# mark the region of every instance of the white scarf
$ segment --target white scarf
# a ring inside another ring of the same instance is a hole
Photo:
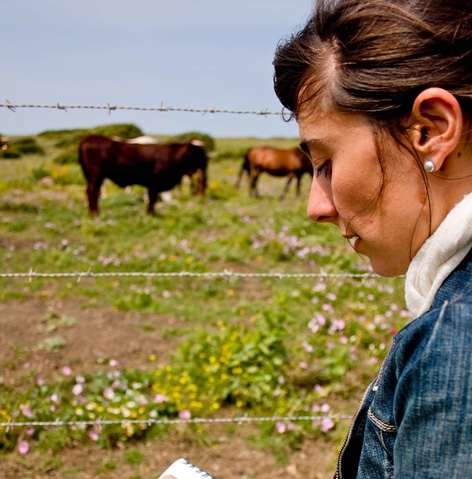
[[[415,318],[428,311],[438,290],[445,279],[458,265],[472,247],[472,194],[468,194],[451,210],[437,229],[426,241],[412,260],[406,274],[405,289],[406,305]]]

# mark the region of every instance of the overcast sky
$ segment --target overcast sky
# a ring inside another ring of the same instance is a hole
[[[10,0],[3,5],[0,26],[1,45],[0,104],[65,105],[151,107],[165,106],[179,108],[279,112],[281,108],[272,88],[272,60],[276,44],[303,25],[311,10],[313,0]],[[14,112],[2,106],[0,110],[0,134],[32,134],[51,129],[87,128],[110,123],[134,123],[148,134],[176,134],[188,131],[199,131],[217,137],[296,137],[298,132],[295,123],[285,123],[278,115],[262,116],[236,114],[192,113],[118,110],[70,109],[19,108]]]

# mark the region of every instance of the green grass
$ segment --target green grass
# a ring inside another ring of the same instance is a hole
[[[363,273],[370,270],[367,261],[354,254],[332,225],[310,223],[305,214],[309,179],[303,182],[304,197],[296,198],[293,189],[283,201],[277,200],[285,181],[263,175],[260,180],[261,199],[250,198],[246,184],[238,191],[234,186],[245,149],[260,143],[289,148],[298,140],[218,139],[210,162],[207,198],[191,197],[188,184],[174,191],[173,202],[158,204],[155,217],[146,216],[143,187],[127,192],[109,183],[105,185],[106,196],[100,200],[101,216],[93,219],[88,216],[84,181],[78,164],[57,165],[53,160],[71,145],[51,134],[36,137],[45,155],[32,154],[15,160],[1,160],[2,170],[0,214],[0,273],[71,273],[78,272],[111,273],[143,273],[139,276],[74,279],[36,277],[0,278],[0,302],[42,297],[52,290],[56,298],[78,298],[84,307],[111,306],[123,311],[171,315],[193,326],[187,329],[167,328],[163,336],[181,336],[182,348],[164,365],[151,365],[148,372],[125,371],[127,384],[138,383],[145,396],[160,392],[175,399],[159,412],[172,418],[182,410],[191,410],[195,416],[227,408],[239,409],[235,414],[287,414],[311,412],[297,409],[303,398],[315,408],[327,398],[345,398],[377,370],[393,334],[405,321],[402,279],[313,278],[173,277],[146,277],[145,273],[201,273],[231,271],[238,273]],[[30,381],[25,381],[20,389],[10,390],[1,386],[0,419],[6,420],[12,410],[29,401],[46,419],[54,419],[44,404],[54,391],[62,391],[64,402],[55,411],[73,419],[75,414],[65,388],[74,384],[49,384],[39,393]],[[51,352],[66,346],[58,330],[73,325],[73,318],[51,316],[43,319],[54,335],[39,347]],[[71,438],[64,427],[37,436],[46,448],[59,449],[73,441],[86,439],[77,432]],[[104,447],[143,436],[151,431],[127,430],[124,435],[121,424],[102,437]],[[93,403],[101,404],[104,388],[109,387],[105,377],[90,375],[86,383],[94,390]],[[11,431],[0,430],[0,441],[6,449],[12,448],[16,440]],[[145,322],[141,328],[152,332],[152,322]],[[129,455],[129,463],[139,460]]]

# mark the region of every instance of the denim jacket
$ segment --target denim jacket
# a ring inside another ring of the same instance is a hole
[[[368,388],[339,455],[335,479],[385,479],[389,478],[414,479],[472,479],[472,251],[467,256],[442,284],[429,311],[413,321],[397,333],[378,376]]]

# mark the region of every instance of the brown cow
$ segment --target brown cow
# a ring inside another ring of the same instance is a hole
[[[243,174],[247,172],[249,179],[249,191],[251,196],[260,197],[257,188],[257,184],[260,174],[265,172],[273,176],[280,177],[289,176],[280,198],[283,199],[286,195],[289,187],[293,179],[297,179],[296,191],[298,196],[300,195],[301,185],[301,179],[304,174],[308,173],[313,177],[313,167],[311,161],[303,151],[298,147],[287,149],[283,149],[266,146],[251,147],[246,154],[240,170],[237,182],[235,187],[239,188]]]
[[[197,175],[197,194],[204,195],[206,187],[206,176],[208,157],[204,148],[191,142],[183,143],[155,144],[132,144],[115,140],[99,135],[89,135],[82,140],[79,145],[79,161],[87,182],[87,193],[90,215],[99,215],[98,200],[102,183],[107,178],[122,188],[133,184],[142,185],[148,189],[148,201],[147,214],[154,214],[154,207],[159,193],[170,190],[180,183],[184,175]]]

